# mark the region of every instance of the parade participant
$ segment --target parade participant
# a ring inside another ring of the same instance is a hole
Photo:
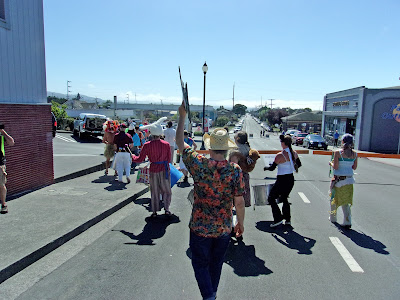
[[[172,193],[171,190],[171,179],[169,165],[171,158],[171,151],[169,143],[160,139],[160,138],[163,133],[163,129],[161,123],[168,118],[162,116],[159,120],[152,124],[142,127],[143,130],[150,130],[153,140],[145,143],[139,155],[140,156],[132,155],[133,162],[143,162],[147,156],[151,164],[150,165],[150,178],[151,204],[152,213],[151,217],[156,217],[159,210],[160,212],[160,193],[164,203],[165,215],[171,215],[169,208],[170,206]]]
[[[239,166],[226,160],[228,150],[236,147],[235,143],[230,139],[225,129],[217,128],[210,134],[205,134],[203,138],[206,146],[210,151],[210,159],[200,154],[184,142],[184,125],[186,113],[183,102],[179,109],[179,118],[176,137],[176,142],[185,164],[194,180],[194,199],[191,217],[189,225],[190,231],[190,247],[192,255],[192,264],[197,282],[203,299],[215,299],[218,287],[225,254],[229,244],[232,227],[232,209],[234,203],[237,213],[237,223],[235,227],[236,237],[242,236],[244,230],[244,219],[245,211],[243,195],[244,187],[242,172]]]
[[[238,151],[235,151],[230,154],[229,160],[239,164],[243,172],[243,176],[245,184],[245,190],[244,195],[245,206],[250,208],[251,204],[250,179],[249,173],[254,169],[257,159],[260,158],[257,150],[251,149],[248,140],[248,134],[244,131],[238,131],[235,136],[235,142],[238,148]]]
[[[333,167],[333,172],[334,176],[332,180],[330,188],[331,203],[330,222],[337,222],[337,209],[340,205],[343,211],[344,219],[343,226],[347,228],[351,228],[351,207],[353,203],[353,186],[354,182],[353,174],[357,167],[357,153],[352,149],[354,145],[354,140],[353,136],[349,134],[345,134],[342,138],[342,148],[334,153],[334,159],[328,163]]]
[[[4,214],[8,213],[8,207],[6,203],[7,188],[6,187],[7,178],[6,167],[5,162],[6,164],[5,151],[5,143],[9,146],[13,146],[14,144],[14,140],[4,129],[4,124],[0,124],[0,193],[1,207],[0,214]]]
[[[130,179],[131,159],[130,154],[127,147],[132,147],[132,137],[127,133],[124,132],[127,127],[126,123],[121,123],[119,132],[115,135],[114,140],[114,150],[117,152],[115,156],[115,168],[118,174],[118,181],[122,183],[123,175],[123,171],[125,170],[126,177],[128,185],[130,183]]]
[[[114,139],[118,125],[119,125],[117,121],[109,120],[103,124],[104,134],[102,141],[105,145],[104,151],[104,155],[106,159],[105,165],[106,165],[105,175],[108,175],[108,170],[110,166],[110,162],[111,158],[113,158],[115,153],[114,146]]]
[[[142,124],[141,126],[136,124],[135,126],[135,130],[139,137],[140,141],[140,146],[138,146],[139,150],[140,152],[140,150],[146,141],[145,138],[144,134],[140,131],[140,127],[144,127],[143,126]]]
[[[337,147],[338,146],[338,142],[339,136],[338,130],[336,130],[336,132],[334,134],[334,146]]]
[[[283,223],[283,219],[285,219],[285,225],[291,225],[291,220],[290,205],[288,202],[288,197],[294,185],[294,179],[293,172],[298,170],[301,165],[297,152],[292,149],[291,144],[291,135],[280,135],[280,140],[283,151],[277,154],[273,163],[270,167],[264,167],[264,170],[273,171],[278,165],[277,179],[268,196],[268,201],[271,206],[274,221],[269,227],[275,227]],[[282,203],[283,201],[282,213],[276,201],[279,198]]]
[[[184,174],[184,178],[183,183],[188,183],[188,171],[182,159],[182,156],[180,156],[180,160],[179,165],[180,171]],[[184,130],[184,142],[194,149],[195,150],[197,149],[197,145],[193,139],[189,137],[188,131]]]
[[[171,163],[173,163],[173,158],[175,147],[175,140],[176,132],[174,128],[171,126],[173,126],[172,121],[168,121],[167,126],[167,127],[164,131],[164,140],[168,142],[170,146],[171,150]]]

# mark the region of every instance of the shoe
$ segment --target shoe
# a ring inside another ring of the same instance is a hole
[[[343,225],[345,224],[341,225],[343,228],[347,229],[351,229],[351,225]]]
[[[154,218],[158,216],[156,212],[154,212],[153,214],[152,212],[151,218]]]
[[[281,221],[270,224],[270,227],[273,228],[282,224],[283,222],[283,220],[281,220]]]
[[[131,182],[130,178],[127,178],[127,183],[129,184]]]
[[[188,183],[188,178],[189,177],[185,176],[183,182],[184,183]]]
[[[105,173],[103,174],[108,175],[108,170],[105,170]]]
[[[8,213],[8,207],[7,206],[3,206],[2,204],[0,212],[1,214],[5,214]]]
[[[165,215],[170,216],[171,216],[171,212],[169,211],[165,211]]]

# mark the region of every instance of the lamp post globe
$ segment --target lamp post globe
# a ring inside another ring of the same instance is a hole
[[[204,74],[204,81],[203,98],[203,106],[202,123],[202,144],[200,149],[203,150],[205,150],[204,140],[203,138],[205,131],[204,133],[205,125],[205,96],[206,78],[206,74],[208,70],[208,66],[207,66],[206,62],[205,62],[202,68],[202,70]]]

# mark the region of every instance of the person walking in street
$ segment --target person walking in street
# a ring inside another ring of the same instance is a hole
[[[131,159],[130,154],[128,148],[132,147],[132,138],[129,134],[125,132],[127,126],[124,122],[120,126],[120,132],[115,135],[114,140],[114,150],[117,152],[115,156],[115,168],[118,174],[118,182],[122,182],[124,169],[125,170],[126,178],[128,185],[131,181],[130,182]]]
[[[150,165],[150,177],[151,205],[152,213],[151,217],[157,217],[157,212],[160,211],[160,195],[161,193],[164,204],[165,214],[169,216],[171,215],[170,206],[172,194],[171,189],[171,179],[169,165],[171,161],[171,151],[170,144],[160,138],[163,133],[161,122],[168,118],[164,117],[154,123],[149,125],[143,126],[142,129],[148,129],[154,139],[144,144],[139,156],[132,155],[132,160],[137,163],[144,161],[147,156],[151,164]]]
[[[170,146],[171,150],[171,163],[173,163],[173,157],[175,149],[175,142],[176,130],[171,126],[173,126],[172,121],[168,121],[167,126],[167,127],[164,131],[164,140],[168,142]]]
[[[180,156],[180,160],[179,165],[180,171],[184,174],[184,178],[183,182],[184,184],[188,184],[188,171],[182,159],[182,156]],[[188,131],[184,130],[184,142],[195,150],[197,149],[197,145],[193,139],[189,137]]]
[[[0,214],[4,214],[8,213],[8,207],[6,203],[7,188],[6,187],[7,177],[6,169],[5,146],[6,143],[9,147],[14,145],[14,140],[4,129],[4,124],[0,124],[0,193],[1,207]]]
[[[245,211],[243,195],[244,185],[242,171],[239,166],[226,160],[228,150],[237,147],[224,128],[217,128],[210,134],[205,134],[203,138],[206,146],[210,151],[210,158],[197,153],[194,149],[184,142],[184,124],[186,113],[183,102],[179,109],[179,118],[176,136],[176,142],[186,167],[194,179],[194,201],[189,225],[190,231],[190,248],[192,255],[192,266],[203,299],[215,299],[219,283],[224,258],[229,244],[232,227],[232,209],[235,204],[237,217],[237,224],[234,229],[238,238],[244,231],[244,221]]]
[[[244,131],[238,131],[235,136],[235,142],[238,148],[238,151],[231,152],[229,161],[233,161],[238,164],[241,168],[243,172],[243,176],[245,185],[244,198],[245,203],[245,207],[250,207],[251,205],[250,179],[249,173],[254,169],[257,159],[260,158],[257,150],[251,149],[248,140],[248,134]]]
[[[105,122],[103,126],[104,130],[104,135],[102,141],[105,145],[104,154],[105,159],[106,157],[105,168],[106,166],[105,175],[108,175],[108,170],[110,167],[110,162],[111,158],[113,158],[115,153],[114,144],[114,139],[118,125],[118,121],[109,120]]]
[[[353,136],[349,134],[345,134],[342,138],[342,148],[334,153],[333,161],[328,162],[333,169],[334,176],[332,180],[330,188],[331,206],[330,216],[329,218],[331,222],[337,222],[337,209],[341,206],[343,211],[344,219],[342,226],[346,228],[351,228],[351,207],[353,203],[353,191],[354,177],[353,179],[354,172],[357,168],[357,153],[353,150],[354,144],[354,140]]]
[[[339,134],[337,129],[336,132],[334,134],[334,146],[337,147],[338,147],[338,144]]]
[[[277,179],[268,196],[268,201],[271,207],[274,220],[270,227],[275,227],[283,223],[284,219],[286,225],[291,225],[291,218],[290,205],[288,201],[288,197],[294,185],[294,179],[293,172],[297,172],[298,168],[301,167],[301,162],[296,151],[293,150],[291,146],[291,135],[280,135],[281,146],[283,150],[277,154],[272,165],[269,167],[264,167],[264,170],[272,171],[278,166]],[[276,201],[278,198],[283,204],[282,213]]]
[[[128,135],[129,133],[132,137],[133,147],[130,149],[132,154],[137,155],[139,155],[140,148],[139,148],[141,145],[141,141],[139,136],[136,130],[135,129],[135,124],[131,123],[129,126]],[[131,166],[132,171],[133,169],[133,174],[135,173],[136,163],[132,161]]]

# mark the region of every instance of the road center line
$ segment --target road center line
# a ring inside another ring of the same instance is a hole
[[[307,197],[306,197],[304,193],[300,192],[298,192],[299,195],[305,203],[310,203],[310,202]]]
[[[364,271],[359,265],[342,243],[337,237],[329,237],[332,243],[338,251],[351,270],[353,272],[364,273]]]

